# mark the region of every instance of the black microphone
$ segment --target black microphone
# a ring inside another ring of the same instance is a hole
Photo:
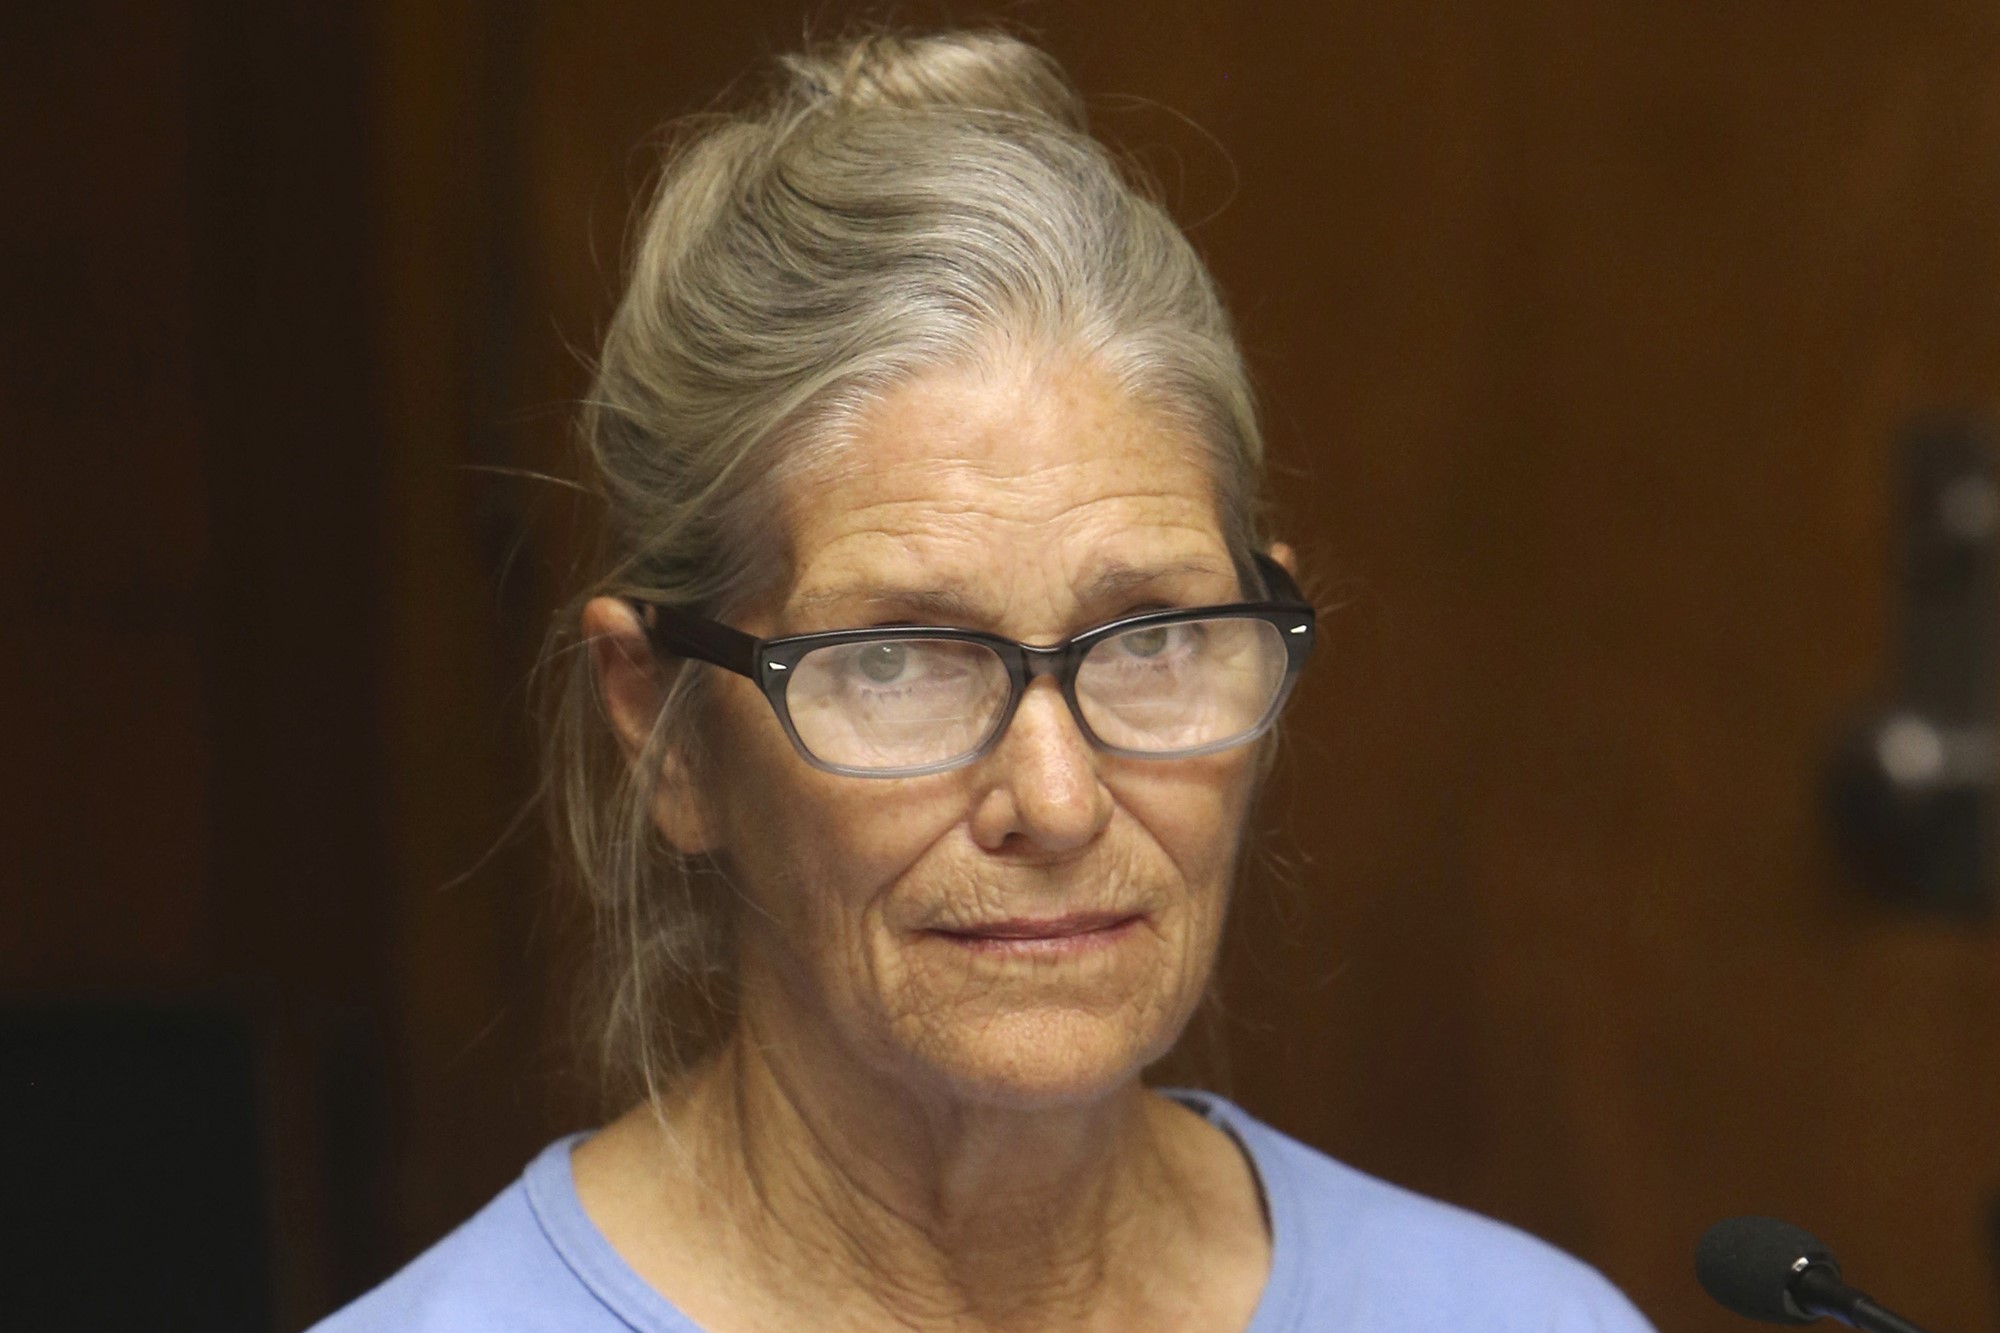
[[[1771,1217],[1746,1216],[1727,1219],[1710,1228],[1697,1247],[1695,1265],[1699,1283],[1720,1305],[1749,1319],[1799,1326],[1827,1316],[1866,1333],[1925,1333],[1920,1327],[1878,1305],[1865,1294],[1841,1281],[1839,1265],[1821,1241],[1801,1229]]]

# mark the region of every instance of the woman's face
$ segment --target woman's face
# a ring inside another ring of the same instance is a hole
[[[795,1036],[913,1090],[1026,1108],[1088,1098],[1117,1088],[1172,1045],[1204,989],[1218,946],[1252,775],[1254,745],[1194,759],[1146,760],[1104,755],[1084,740],[1052,679],[1034,683],[996,748],[972,765],[932,776],[878,779],[826,774],[801,760],[751,681],[715,672],[713,768],[699,798],[708,840],[747,902],[739,915],[743,1009],[754,1031]],[[897,623],[950,623],[1044,644],[1140,609],[1230,602],[1241,595],[1200,454],[1185,435],[1131,403],[1092,370],[1040,368],[938,372],[887,395],[831,460],[781,493],[794,561],[786,588],[734,620],[758,637]]]

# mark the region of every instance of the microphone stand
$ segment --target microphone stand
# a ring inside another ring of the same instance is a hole
[[[1837,1269],[1821,1263],[1808,1263],[1787,1287],[1786,1299],[1798,1307],[1802,1316],[1808,1318],[1828,1317],[1865,1333],[1928,1333],[1924,1329],[1876,1303],[1871,1297],[1840,1280]]]

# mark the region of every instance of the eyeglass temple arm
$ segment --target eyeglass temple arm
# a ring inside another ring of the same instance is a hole
[[[703,661],[756,680],[756,659],[760,644],[758,639],[714,620],[681,612],[659,604],[639,602],[637,606],[651,638],[657,647],[677,655]]]
[[[1265,552],[1256,552],[1253,557],[1255,565],[1264,582],[1267,598],[1273,602],[1309,604],[1295,581],[1285,568]]]

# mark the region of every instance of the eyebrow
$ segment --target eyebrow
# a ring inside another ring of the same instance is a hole
[[[949,579],[922,587],[908,587],[891,584],[865,584],[832,587],[806,594],[791,604],[793,614],[810,615],[841,606],[890,609],[921,621],[944,625],[971,627],[990,621],[992,614],[967,593],[963,581]],[[1184,577],[1234,575],[1234,568],[1205,558],[1191,558],[1154,565],[1136,565],[1115,561],[1102,566],[1077,592],[1077,602],[1083,607],[1101,607]]]

